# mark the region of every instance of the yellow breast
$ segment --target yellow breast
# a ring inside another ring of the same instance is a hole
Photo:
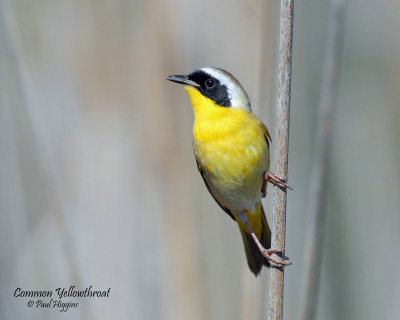
[[[269,169],[269,152],[261,123],[256,116],[247,110],[222,107],[217,105],[211,100],[203,96],[194,88],[186,87],[194,109],[193,144],[196,158],[205,174],[208,183],[214,195],[220,203],[234,211],[246,209],[255,210],[255,205],[261,200],[261,188],[263,180],[263,173]]]

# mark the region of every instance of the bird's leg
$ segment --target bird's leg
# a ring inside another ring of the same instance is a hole
[[[256,236],[249,224],[246,216],[244,212],[239,212],[238,217],[246,226],[250,234],[261,253],[273,266],[280,267],[290,266],[293,262],[287,262],[281,261],[274,259],[271,255],[275,253],[280,254],[278,253],[283,253],[279,250],[270,248],[271,249],[265,249]],[[286,260],[288,260],[287,256],[282,257]]]
[[[283,189],[288,189],[293,190],[286,182],[287,179],[286,178],[284,179],[280,178],[273,173],[271,172],[267,172],[264,174],[264,178],[262,188],[263,197],[267,196],[266,195],[266,188],[267,182],[269,182]]]

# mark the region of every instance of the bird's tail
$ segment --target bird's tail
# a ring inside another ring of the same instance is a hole
[[[270,265],[268,261],[261,253],[250,234],[241,228],[240,229],[244,246],[246,256],[248,265],[250,270],[257,276],[259,273],[263,265],[269,267]],[[259,238],[259,240],[265,249],[269,249],[271,246],[271,231],[268,225],[262,205],[261,206],[261,235]]]

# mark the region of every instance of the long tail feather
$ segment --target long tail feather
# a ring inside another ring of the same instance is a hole
[[[268,261],[261,253],[259,249],[252,238],[250,234],[249,234],[243,230],[240,230],[241,232],[246,256],[249,268],[257,277],[263,265],[269,267],[270,265]],[[261,236],[259,240],[265,249],[269,249],[271,246],[271,232],[266,219],[264,211],[261,205],[261,221],[262,227]]]

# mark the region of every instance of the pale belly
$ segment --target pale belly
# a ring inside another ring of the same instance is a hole
[[[264,136],[250,137],[241,134],[241,138],[233,138],[231,135],[228,140],[222,139],[205,142],[194,141],[194,151],[197,159],[203,171],[208,184],[213,194],[220,204],[234,212],[238,212],[244,209],[255,211],[255,206],[261,199],[262,195],[261,190],[263,182],[263,173],[269,170],[269,152]]]

